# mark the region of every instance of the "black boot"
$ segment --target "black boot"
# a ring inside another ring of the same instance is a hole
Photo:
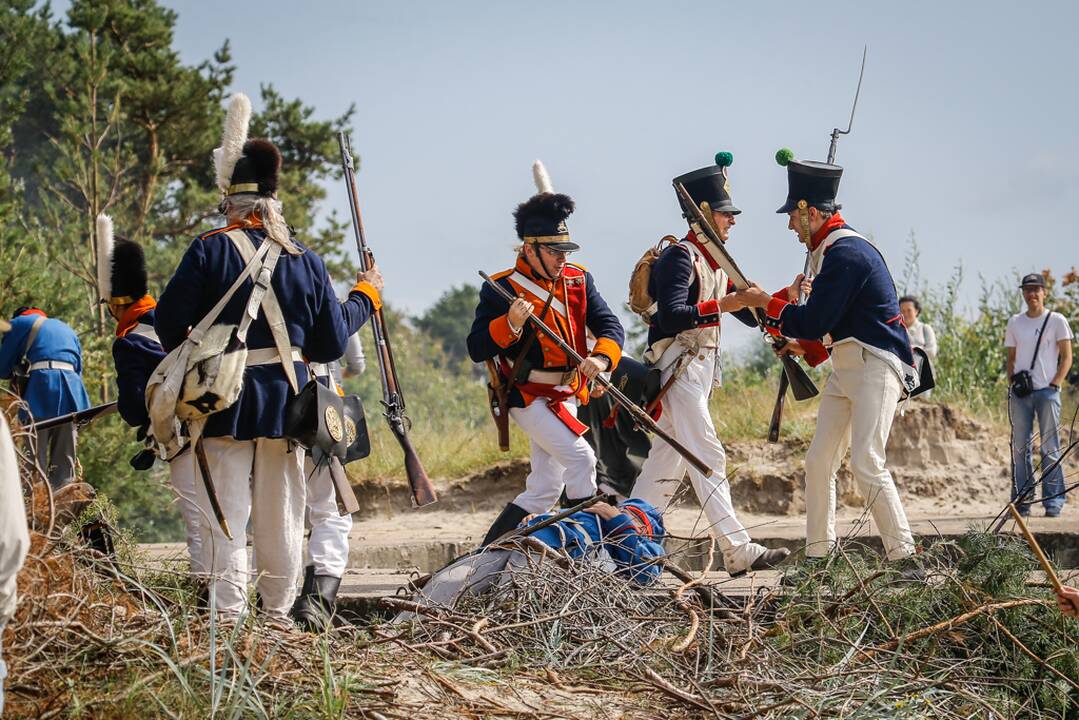
[[[494,522],[483,539],[482,545],[487,546],[503,535],[517,528],[520,523],[529,513],[524,509],[512,503],[509,502]]]
[[[320,632],[331,626],[331,618],[334,612],[336,597],[340,586],[341,578],[327,575],[316,575],[314,566],[307,566],[305,570],[304,584],[300,594],[289,613],[301,628],[310,632]]]

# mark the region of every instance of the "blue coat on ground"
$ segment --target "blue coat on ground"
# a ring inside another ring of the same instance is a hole
[[[81,347],[77,335],[65,322],[48,317],[40,327],[32,347],[26,352],[26,342],[34,322],[42,316],[35,314],[25,314],[11,320],[12,329],[4,335],[0,345],[0,379],[9,379],[24,353],[31,363],[50,360],[67,362],[73,365],[76,370],[48,369],[34,370],[30,374],[24,397],[36,422],[87,409],[91,405],[81,379]]]
[[[140,427],[149,422],[149,416],[146,408],[145,393],[147,382],[154,371],[166,354],[159,341],[140,333],[137,328],[115,339],[112,348],[113,357],[117,375],[118,397],[118,411],[126,423],[134,427]],[[156,315],[156,309],[150,309],[138,318],[139,323],[153,327]]]
[[[660,513],[650,504],[640,499],[632,498],[619,504],[623,512],[608,521],[595,514],[583,511],[575,513],[563,520],[535,532],[531,536],[556,549],[564,549],[571,558],[580,559],[590,556],[602,547],[614,562],[618,573],[642,585],[651,584],[662,574],[662,566],[650,561],[664,556],[665,552],[661,544],[665,531]],[[636,509],[635,517],[639,517],[642,512],[652,527],[651,535],[641,532],[640,523],[635,522],[627,507]],[[552,515],[538,515],[526,524],[536,524]]]
[[[303,253],[295,256],[282,252],[270,282],[281,307],[290,341],[310,361],[327,363],[343,356],[348,338],[366,322],[375,308],[371,297],[355,287],[344,302],[338,301],[323,260],[313,251],[297,243]],[[155,324],[163,348],[169,352],[184,340],[189,328],[195,326],[227,291],[246,265],[232,242],[222,228],[202,235],[191,244],[158,302]],[[238,440],[282,437],[286,403],[294,396],[280,363],[247,367],[244,377],[244,387],[235,405],[210,417],[203,432],[206,437],[230,436]],[[231,299],[216,322],[220,324],[238,324],[254,284],[248,279]],[[249,328],[246,345],[251,349],[275,347],[269,327],[262,312]],[[243,228],[256,250],[266,238],[263,228]],[[294,365],[300,388],[308,379],[306,364],[297,361]]]

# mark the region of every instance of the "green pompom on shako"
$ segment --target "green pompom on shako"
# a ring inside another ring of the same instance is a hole
[[[730,167],[733,163],[733,157],[732,153],[725,151],[721,151],[716,154],[714,159],[716,165],[722,167]]]
[[[778,150],[775,155],[776,162],[781,166],[786,167],[791,161],[795,159],[795,153],[789,148],[784,147]]]

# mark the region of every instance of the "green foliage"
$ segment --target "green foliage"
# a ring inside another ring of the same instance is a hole
[[[455,365],[467,360],[468,354],[465,339],[469,333],[479,297],[479,290],[475,285],[463,284],[451,288],[444,292],[436,302],[422,314],[414,318],[412,322],[416,327],[438,342],[448,361]]]
[[[227,42],[209,58],[192,66],[183,62],[174,44],[175,13],[152,0],[73,0],[64,24],[54,22],[48,10],[28,0],[8,0],[0,5],[0,213],[7,221],[0,229],[0,293],[7,312],[22,304],[36,304],[75,328],[83,348],[84,382],[93,402],[115,398],[111,349],[113,321],[97,301],[94,217],[104,211],[113,217],[118,233],[144,245],[152,294],[164,286],[193,237],[219,220],[210,151],[220,141],[224,99],[230,92],[234,70]],[[336,133],[349,127],[352,110],[330,120],[316,119],[314,109],[267,86],[261,88],[262,109],[252,119],[251,134],[267,136],[280,144],[285,163],[280,190],[286,217],[302,241],[323,255],[335,276],[350,279],[343,249],[344,227],[334,215],[318,223],[318,206],[326,197],[323,181],[340,177]],[[80,439],[80,458],[87,480],[115,502],[122,524],[134,527],[142,540],[178,539],[180,523],[160,467],[153,476],[134,472],[127,462],[137,448],[131,429],[114,417],[88,428]]]
[[[957,404],[977,414],[1001,421],[1006,418],[1007,391],[1005,333],[1009,317],[1026,309],[1019,289],[1019,275],[1015,274],[993,280],[980,278],[981,286],[976,306],[966,311],[960,303],[960,292],[964,279],[963,265],[959,264],[943,286],[932,286],[920,277],[918,246],[912,230],[903,276],[896,281],[901,293],[919,295],[922,309],[921,320],[933,326],[938,339],[939,353],[933,367],[938,389],[934,391],[934,399]],[[1050,270],[1042,270],[1047,282],[1046,307],[1063,314],[1074,329],[1079,321],[1079,275],[1073,267],[1058,281]]]

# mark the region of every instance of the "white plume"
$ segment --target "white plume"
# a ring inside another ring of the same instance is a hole
[[[549,175],[542,161],[538,159],[533,163],[532,169],[534,179],[538,193],[553,193],[554,191]]]
[[[213,157],[217,184],[222,193],[227,193],[235,165],[242,155],[243,147],[246,143],[251,113],[251,104],[249,99],[244,93],[236,93],[231,98],[224,126],[221,146],[213,150]]]
[[[99,298],[108,302],[111,296],[112,259],[114,244],[114,228],[113,221],[109,215],[99,214],[96,219],[97,251],[97,275]]]

